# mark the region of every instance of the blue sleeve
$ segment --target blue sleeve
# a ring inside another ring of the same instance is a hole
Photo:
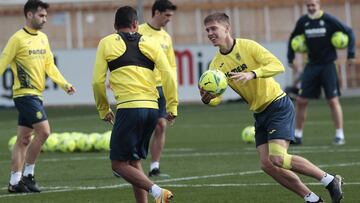
[[[343,23],[336,18],[328,14],[327,15],[334,28],[333,32],[340,31],[341,31],[347,34],[349,38],[348,46],[347,51],[347,58],[355,58],[355,53],[356,49],[355,44],[355,36],[353,30],[348,26]]]
[[[290,36],[289,40],[288,41],[288,50],[287,55],[288,63],[293,63],[293,61],[295,57],[295,53],[291,47],[291,40],[296,36],[302,34],[304,34],[304,28],[303,24],[305,17],[304,19],[304,16],[298,20],[294,29]]]

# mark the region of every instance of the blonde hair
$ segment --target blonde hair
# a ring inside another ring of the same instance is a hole
[[[210,22],[217,22],[222,24],[226,24],[230,25],[230,20],[228,15],[224,13],[218,12],[211,14],[207,16],[204,20],[204,24],[206,24]]]

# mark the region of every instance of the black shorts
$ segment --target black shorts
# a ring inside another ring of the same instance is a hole
[[[255,123],[255,136],[256,146],[258,146],[266,143],[272,139],[294,140],[295,112],[294,107],[292,102],[288,96],[285,96],[273,102],[263,111],[259,113],[254,113]]]
[[[166,101],[164,95],[163,90],[161,86],[158,86],[157,88],[159,96],[158,100],[159,114],[159,118],[166,118],[167,114],[166,109]]]
[[[313,64],[307,64],[302,75],[301,80],[301,87],[299,91],[299,96],[304,98],[315,99],[319,98],[321,94],[321,88],[323,88],[325,93],[325,97],[328,99],[341,95],[339,86],[339,82],[337,74],[336,66],[333,62],[328,64],[315,65]]]
[[[111,136],[110,143],[110,159],[123,161],[145,159],[148,153],[149,142],[152,134],[156,126],[158,118],[158,110],[149,108],[125,108],[117,110],[116,117]]]
[[[21,126],[25,126],[31,128],[33,128],[33,124],[35,124],[45,120],[47,120],[46,114],[44,109],[42,100],[37,96],[24,96],[20,97],[14,98],[15,107],[16,107],[19,113],[18,120],[18,125]]]

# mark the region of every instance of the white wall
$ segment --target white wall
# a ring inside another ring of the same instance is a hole
[[[91,83],[92,78],[93,66],[95,59],[95,49],[82,50],[54,50],[58,67],[66,79],[76,87],[77,91],[75,95],[69,96],[62,91],[62,89],[54,87],[52,82],[49,78],[46,84],[50,87],[44,91],[44,105],[79,105],[84,104],[88,105],[94,104]],[[178,66],[179,96],[180,102],[197,102],[201,100],[198,92],[197,85],[199,75],[206,70],[209,63],[217,51],[217,48],[210,45],[192,45],[188,46],[175,46]],[[12,100],[5,97],[11,94],[11,90],[5,88],[11,86],[11,75],[10,72],[0,77],[0,105],[13,106]],[[286,59],[286,43],[268,43],[263,45],[278,57],[285,65]],[[282,87],[291,83],[291,75],[290,71],[286,71],[286,73],[279,75],[276,79]],[[223,96],[223,100],[239,98],[230,88],[229,88]],[[112,91],[108,91],[108,98],[113,102],[115,101],[111,92]]]

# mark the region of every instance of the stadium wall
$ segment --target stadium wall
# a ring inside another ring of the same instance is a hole
[[[44,93],[44,105],[93,105],[94,101],[91,84],[92,79],[93,67],[95,61],[96,49],[78,49],[76,50],[54,50],[56,64],[66,79],[76,87],[77,91],[75,95],[69,96],[66,94],[49,79],[46,84],[47,88]],[[208,69],[210,61],[217,51],[217,48],[209,45],[192,45],[188,46],[176,46],[175,50],[178,68],[178,77],[179,97],[180,103],[189,102],[199,102],[200,98],[197,86],[198,79],[203,72]],[[11,97],[12,92],[11,90],[13,79],[12,71],[8,68],[0,80],[0,90],[1,94],[0,101],[0,106],[14,106]],[[285,57],[286,43],[265,43],[264,45],[272,52],[284,63],[286,59]],[[291,83],[291,69],[280,75],[275,79],[284,87]],[[223,96],[224,100],[240,98],[229,88]],[[110,90],[107,91],[110,102],[115,103],[114,98]]]

